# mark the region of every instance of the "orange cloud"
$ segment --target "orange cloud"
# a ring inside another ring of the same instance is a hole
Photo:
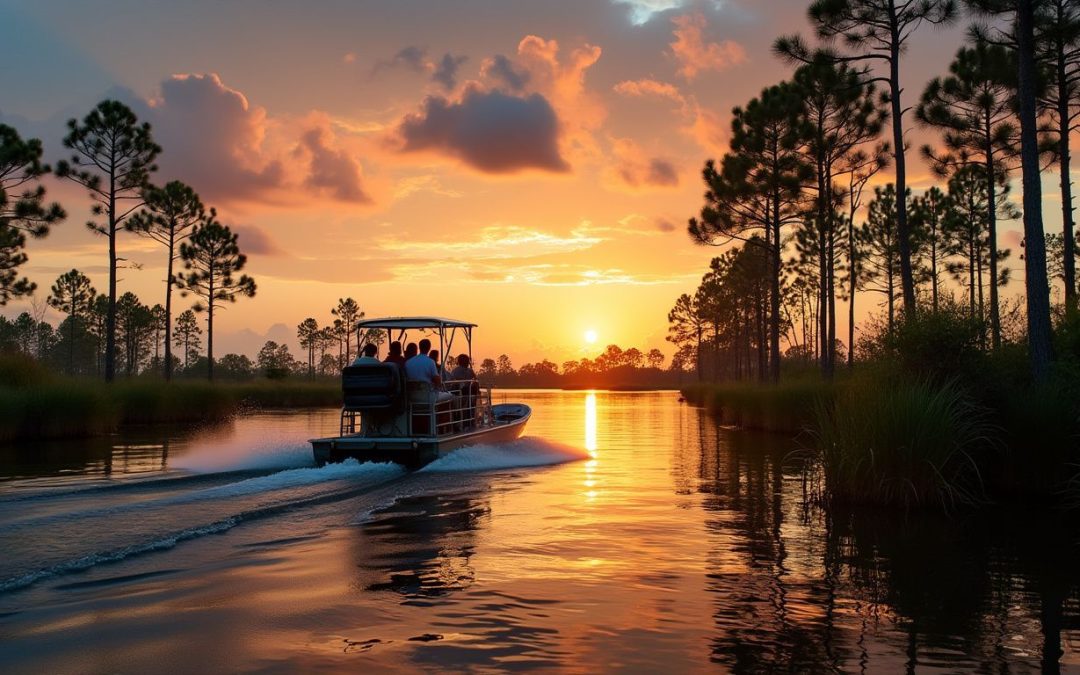
[[[152,124],[155,138],[164,148],[159,161],[162,176],[187,181],[208,201],[234,202],[239,201],[280,203],[283,191],[304,186],[316,197],[354,203],[370,203],[357,160],[343,147],[328,118],[317,113],[304,120],[270,118],[264,108],[251,105],[243,93],[225,85],[216,73],[175,75],[162,82],[160,96],[147,102],[135,101]]]
[[[508,174],[530,169],[559,173],[570,171],[572,157],[598,156],[591,132],[600,125],[606,113],[602,102],[585,90],[585,73],[600,58],[600,47],[585,45],[562,57],[558,42],[531,35],[520,40],[515,57],[496,55],[483,61],[479,80],[467,82],[456,96],[432,95],[425,98],[418,111],[405,115],[388,136],[388,145],[401,153],[430,152],[455,158],[472,168],[487,174]]]
[[[746,58],[746,51],[738,42],[727,40],[719,43],[706,41],[703,35],[706,24],[705,16],[699,12],[673,18],[672,22],[676,26],[673,32],[675,39],[670,45],[671,51],[679,65],[678,73],[688,80],[692,80],[701,72],[713,70],[719,71],[744,62]]]
[[[679,130],[693,139],[705,150],[711,152],[721,152],[726,146],[725,124],[720,116],[713,111],[700,105],[693,95],[684,95],[676,85],[651,79],[622,81],[614,86],[614,91],[625,96],[640,97],[654,97],[675,103],[684,119],[684,123]]]
[[[634,191],[677,187],[679,183],[678,173],[671,161],[660,157],[651,157],[636,143],[632,139],[624,138],[611,138],[614,163],[605,172],[605,181],[610,188]]]
[[[434,151],[457,158],[473,168],[485,173],[513,173],[526,169],[537,169],[554,172],[567,172],[570,167],[561,155],[559,148],[559,121],[549,101],[538,93],[520,97],[494,90],[485,91],[476,86],[467,86],[460,99],[453,100],[440,96],[428,96],[418,112],[403,117],[396,131],[400,152]]]

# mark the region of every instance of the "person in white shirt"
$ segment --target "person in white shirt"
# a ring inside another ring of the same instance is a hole
[[[429,402],[449,400],[453,397],[448,393],[440,390],[442,383],[442,379],[438,371],[438,366],[428,355],[431,350],[431,341],[425,338],[419,341],[419,353],[406,361],[405,366],[406,379],[411,383],[420,383],[428,385],[417,390],[417,394],[413,399],[419,402]],[[432,393],[436,394],[436,397],[431,397]]]
[[[378,364],[382,362],[377,358],[378,348],[376,344],[369,343],[364,346],[361,354],[355,359],[351,365],[355,366],[369,364]]]

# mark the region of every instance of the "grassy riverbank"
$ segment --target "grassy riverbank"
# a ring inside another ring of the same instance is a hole
[[[900,373],[894,368],[868,366],[830,382],[809,377],[773,385],[754,383],[695,384],[681,390],[689,402],[706,408],[723,424],[799,436],[798,445],[813,454],[823,479],[824,498],[843,502],[951,509],[992,499],[1033,498],[1080,505],[1080,403],[1075,377],[1062,370],[1050,383],[1036,387],[1010,377],[1007,365],[987,362],[977,378],[950,377],[946,379]]]
[[[85,437],[110,433],[122,425],[177,423],[220,420],[248,408],[297,408],[341,405],[340,383],[336,381],[278,381],[264,380],[241,382],[176,381],[169,383],[153,379],[136,379],[116,382],[110,385],[101,382],[54,376],[25,365],[0,364],[0,441]]]

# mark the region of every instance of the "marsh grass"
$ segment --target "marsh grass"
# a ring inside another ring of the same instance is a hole
[[[311,382],[279,381],[230,382],[178,381],[168,383],[153,379],[133,379],[108,385],[102,382],[52,376],[17,367],[4,369],[6,362],[0,362],[0,435],[0,441],[86,437],[111,433],[121,425],[168,424],[223,420],[243,409],[325,407],[339,406],[341,401],[340,384],[333,380]]]
[[[815,419],[815,410],[820,406],[829,406],[836,394],[838,384],[825,382],[819,378],[808,377],[783,381],[776,385],[741,382],[698,384],[688,386],[682,390],[684,397],[693,404],[702,406],[715,415],[722,423],[749,429],[788,433],[798,433],[810,425]]]
[[[925,380],[882,382],[876,379],[860,378],[849,381],[837,395],[833,405],[818,405],[811,432],[824,480],[825,498],[835,501],[949,509],[982,501],[984,492],[980,467],[984,455],[998,450],[1001,430],[988,421],[988,411],[975,403],[962,387],[954,381],[935,383]]]

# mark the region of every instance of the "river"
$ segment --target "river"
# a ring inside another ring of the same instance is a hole
[[[1050,508],[990,508],[947,516],[826,508],[818,503],[799,440],[723,428],[672,393],[506,391],[494,398],[528,403],[535,409],[525,439],[509,445],[469,447],[411,474],[393,465],[346,463],[313,468],[306,439],[337,430],[337,410],[258,413],[199,430],[132,430],[108,439],[0,448],[0,671],[7,673],[303,672],[346,668],[365,672],[470,671],[547,668],[565,672],[838,670],[847,672],[1080,670],[1080,539],[1066,516]]]

